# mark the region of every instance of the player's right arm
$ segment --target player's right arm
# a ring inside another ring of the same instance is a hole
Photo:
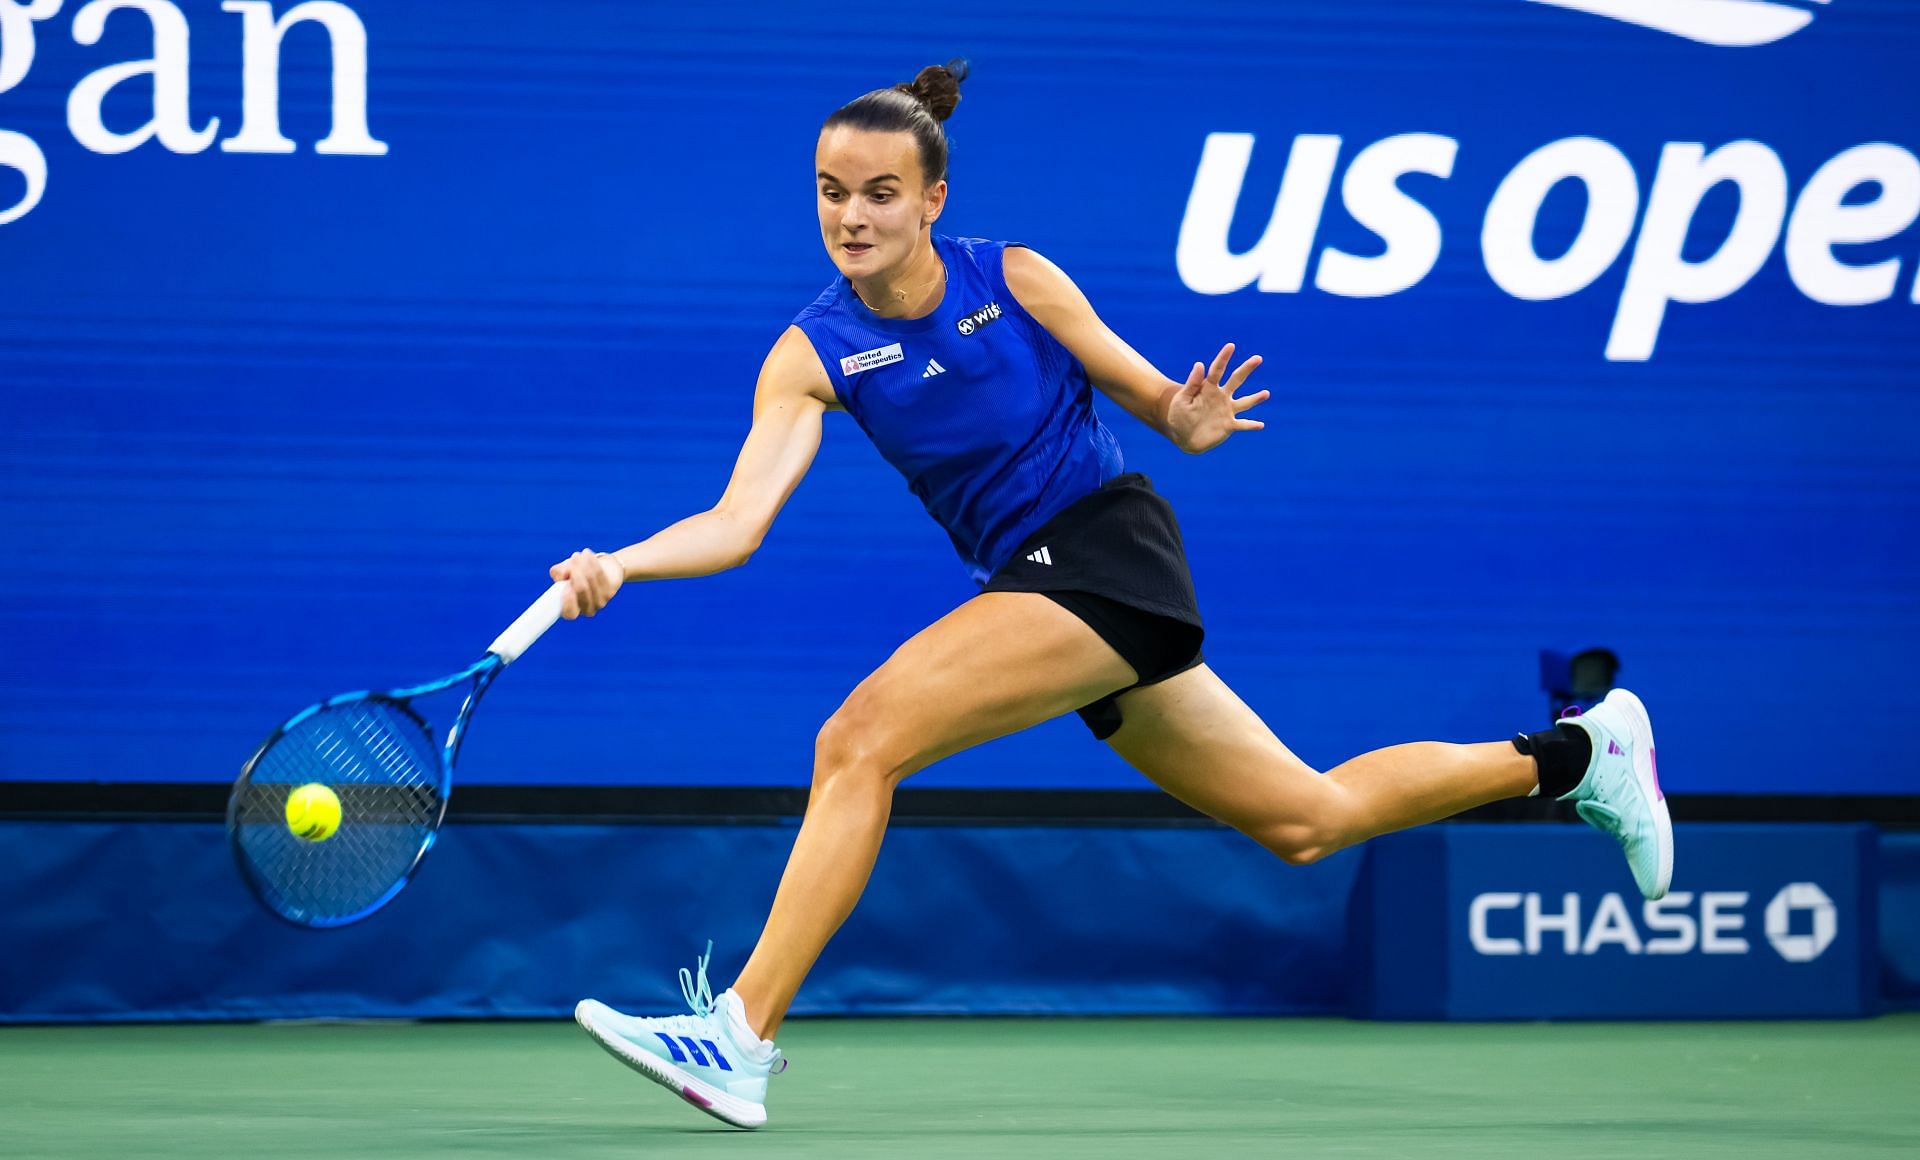
[[[839,405],[814,347],[798,327],[789,327],[774,345],[762,367],[755,392],[752,423],[724,493],[711,509],[688,517],[639,542],[608,554],[583,550],[550,569],[553,579],[571,581],[563,600],[562,618],[596,614],[626,580],[651,580],[709,575],[743,565],[759,546],[775,518],[809,468],[820,444],[824,412]]]

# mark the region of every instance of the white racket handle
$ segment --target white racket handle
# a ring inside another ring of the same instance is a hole
[[[504,664],[510,664],[554,625],[561,615],[563,594],[568,587],[568,581],[557,581],[526,609],[488,648],[488,652],[499,656]]]

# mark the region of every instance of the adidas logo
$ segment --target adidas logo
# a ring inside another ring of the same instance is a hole
[[[702,1066],[712,1066],[724,1071],[734,1071],[713,1040],[696,1040],[692,1037],[684,1035],[678,1036],[678,1042],[666,1033],[655,1031],[654,1035],[663,1042],[675,1062],[687,1063],[691,1054],[691,1061]],[[711,1064],[707,1056],[711,1054]],[[701,1050],[704,1044],[705,1053]]]
[[[1053,562],[1048,548],[1044,546],[1034,552],[1026,555],[1025,560],[1051,566]]]
[[[1536,3],[1579,11],[1664,32],[1701,43],[1724,47],[1748,47],[1777,42],[1809,25],[1814,13],[1796,5],[1775,0],[1529,0]],[[1825,5],[1831,0],[1801,0]]]
[[[925,370],[923,371],[922,378],[930,378],[945,372],[946,369],[934,359],[930,359]]]
[[[1608,745],[1608,753],[1611,755],[1626,755],[1626,751],[1621,747],[1616,740],[1610,739]]]

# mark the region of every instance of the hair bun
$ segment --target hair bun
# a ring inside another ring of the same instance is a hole
[[[894,86],[918,100],[936,121],[943,122],[949,118],[960,100],[959,84],[970,74],[969,62],[963,58],[955,58],[944,65],[932,65],[921,70],[911,83]]]

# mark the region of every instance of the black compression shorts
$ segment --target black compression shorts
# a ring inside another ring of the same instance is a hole
[[[1129,472],[1074,502],[1037,529],[984,585],[983,591],[1023,591],[1044,594],[1079,617],[1117,651],[1137,675],[1136,688],[1156,684],[1202,663],[1203,628],[1175,514],[1144,475]],[[1078,713],[1100,740],[1111,736],[1122,723],[1116,700],[1121,690],[1080,709]]]

